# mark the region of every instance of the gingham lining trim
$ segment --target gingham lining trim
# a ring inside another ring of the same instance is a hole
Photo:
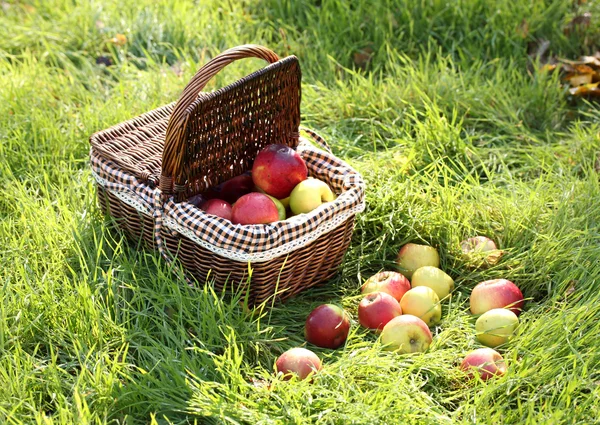
[[[91,155],[92,172],[97,182],[140,212],[153,216],[157,224],[179,232],[212,252],[235,261],[248,262],[258,262],[267,261],[289,253],[315,240],[320,236],[336,228],[351,216],[364,210],[364,183],[360,174],[342,160],[327,152],[316,148],[302,138],[297,150],[306,162],[310,175],[326,182],[339,195],[335,201],[325,204],[308,214],[302,214],[283,221],[262,225],[236,225],[227,220],[208,214],[185,202],[175,203],[172,198],[160,207],[160,190],[138,182],[136,178],[120,169],[113,163],[97,155],[92,148]],[[159,249],[162,249],[160,235],[155,235]],[[315,134],[309,132],[312,138],[321,138]]]

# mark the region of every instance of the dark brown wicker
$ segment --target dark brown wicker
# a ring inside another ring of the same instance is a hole
[[[219,55],[199,70],[187,86],[177,104],[170,104],[95,134],[90,139],[94,153],[109,160],[147,184],[159,184],[164,197],[173,195],[180,201],[251,169],[253,159],[264,146],[273,143],[282,143],[294,147],[298,144],[300,116],[300,70],[297,59],[293,56],[280,60],[271,50],[258,46],[248,45],[231,49]],[[168,251],[179,259],[187,271],[201,281],[214,278],[216,288],[248,289],[250,303],[260,303],[275,295],[280,299],[288,298],[309,287],[329,279],[337,270],[349,245],[354,225],[354,215],[342,224],[309,244],[279,258],[252,264],[251,284],[247,286],[248,264],[222,257],[200,246],[179,233],[163,228],[161,234]],[[143,239],[149,247],[155,246],[153,217],[141,213],[98,184],[98,200],[102,210],[114,217],[121,228],[135,240]],[[214,93],[199,93],[210,78],[232,61],[246,57],[261,57],[272,64]]]

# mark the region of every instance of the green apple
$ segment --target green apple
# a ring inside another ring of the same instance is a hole
[[[434,290],[440,299],[446,298],[454,288],[454,282],[451,277],[437,267],[429,266],[419,267],[413,274],[411,282],[411,287],[425,286]]]
[[[483,314],[477,319],[475,327],[477,334],[476,334],[478,341],[487,346],[493,348],[505,343],[511,338],[519,323],[519,319],[515,313],[508,309],[501,308],[497,308],[488,311]]]
[[[290,198],[289,196],[285,198],[279,200],[281,203],[286,209],[289,208],[289,202]]]
[[[266,196],[268,196],[275,204],[277,208],[279,217],[279,221],[282,221],[286,219],[286,209],[285,207],[280,200],[267,194]]]
[[[336,197],[329,187],[325,182],[312,178],[308,178],[295,186],[290,195],[290,199],[289,203],[291,211],[295,214],[307,213],[315,209],[325,202],[332,202]]]
[[[441,320],[442,311],[439,298],[434,290],[425,286],[420,286],[411,289],[404,294],[400,303],[403,314],[409,314],[418,317],[424,321],[428,326],[432,326],[436,324]]]

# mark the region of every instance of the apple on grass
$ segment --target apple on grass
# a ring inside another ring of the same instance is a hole
[[[408,243],[401,248],[397,257],[397,265],[400,272],[409,279],[411,279],[413,273],[420,267],[427,266],[439,267],[440,263],[439,255],[436,249],[430,246],[411,243]]]
[[[241,197],[232,207],[232,223],[245,225],[248,224],[265,224],[277,221],[279,220],[279,213],[276,205],[268,196],[257,192],[252,192]]]
[[[406,277],[399,273],[390,271],[383,271],[371,276],[362,286],[361,291],[362,295],[374,292],[385,292],[392,296],[398,301],[400,301],[405,293],[411,288],[411,284]]]
[[[494,241],[484,236],[475,236],[462,241],[460,244],[463,255],[468,259],[477,261],[479,266],[484,265],[495,265],[500,259],[502,255],[502,251],[498,250]]]
[[[472,378],[477,374],[485,381],[495,376],[501,376],[505,374],[507,370],[507,368],[503,358],[499,353],[491,348],[479,348],[468,353],[465,357],[461,364],[461,369],[469,374],[467,375]]]
[[[258,154],[253,164],[252,173],[252,178],[255,185],[266,193],[278,199],[282,199],[288,197],[296,185],[307,178],[308,172],[307,167],[304,161],[296,151],[288,146],[279,144],[274,144],[266,147]]]
[[[280,355],[276,361],[275,366],[275,370],[277,374],[282,373],[284,379],[288,380],[294,375],[298,376],[299,379],[304,380],[312,374],[320,370],[322,366],[320,359],[315,353],[307,349],[298,347],[289,350]]]
[[[202,204],[202,208],[206,213],[211,214],[230,220],[232,219],[232,209],[231,205],[227,202],[223,200],[219,199],[210,199]]]
[[[383,329],[381,335],[381,340],[385,350],[392,350],[403,354],[408,353],[423,352],[427,350],[432,341],[432,335],[426,323],[418,317],[409,314],[406,314],[396,317],[388,322]]]
[[[513,335],[519,323],[519,319],[510,309],[499,308],[487,311],[478,318],[475,325],[477,340],[484,345],[494,348],[507,342]]]
[[[518,316],[521,312],[524,305],[524,300],[523,295],[519,288],[511,281],[504,279],[495,279],[481,282],[474,287],[471,293],[470,300],[470,309],[472,314],[478,315],[495,308],[508,308]]]
[[[402,314],[402,310],[397,300],[390,295],[384,292],[373,292],[364,297],[359,304],[358,309],[358,320],[363,327],[380,332],[386,324],[395,317]]]
[[[312,178],[308,178],[295,186],[290,195],[289,205],[292,212],[295,214],[307,213],[317,208],[323,203],[335,200],[335,196],[334,194],[326,183],[320,180]]]
[[[340,347],[346,341],[350,327],[350,322],[348,317],[344,310],[338,306],[330,304],[325,304],[317,307],[311,312],[307,318],[305,325],[305,338],[310,343],[320,347],[334,349]]]
[[[413,288],[420,286],[425,286],[433,289],[441,300],[445,298],[451,293],[454,288],[454,281],[450,276],[438,268],[431,266],[425,266],[417,269],[412,275],[411,284]]]
[[[441,320],[442,310],[439,298],[433,289],[425,286],[420,286],[411,289],[404,295],[400,303],[403,313],[416,316],[423,320],[428,326],[432,326],[436,324]]]

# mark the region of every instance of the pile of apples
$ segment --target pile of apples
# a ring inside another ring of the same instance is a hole
[[[401,354],[423,352],[428,349],[433,339],[430,329],[442,320],[442,301],[449,299],[454,288],[454,280],[439,268],[440,260],[437,250],[430,246],[408,243],[399,250],[396,262],[399,272],[391,271],[379,272],[365,281],[360,290],[364,297],[358,305],[358,321],[361,326],[378,333],[383,349],[395,351]],[[475,315],[480,315],[475,324],[476,337],[479,342],[487,347],[474,350],[467,354],[460,366],[470,378],[477,374],[482,380],[505,374],[507,369],[502,356],[493,349],[507,342],[513,335],[518,325],[518,317],[524,305],[523,295],[514,283],[505,279],[496,279],[478,283],[473,289],[470,298],[470,312]],[[345,343],[351,326],[348,313],[338,306],[331,304],[323,304],[314,309],[305,320],[305,339],[309,343],[322,348],[336,349]],[[295,374],[302,380],[322,368],[321,359],[313,352],[303,347],[296,347],[282,354],[276,361],[275,370],[287,379]],[[491,264],[500,258],[495,243],[487,237],[478,236],[462,242],[461,246],[465,259],[475,256],[485,260],[482,264]]]
[[[295,150],[285,145],[274,144],[266,147],[257,155],[251,171],[235,177],[198,195],[191,197],[188,202],[210,214],[225,218],[235,224],[247,225],[252,224],[265,224],[284,220],[293,215],[310,212],[325,202],[330,202],[335,199],[335,195],[327,184],[320,180],[308,177],[308,169],[303,159]]]

